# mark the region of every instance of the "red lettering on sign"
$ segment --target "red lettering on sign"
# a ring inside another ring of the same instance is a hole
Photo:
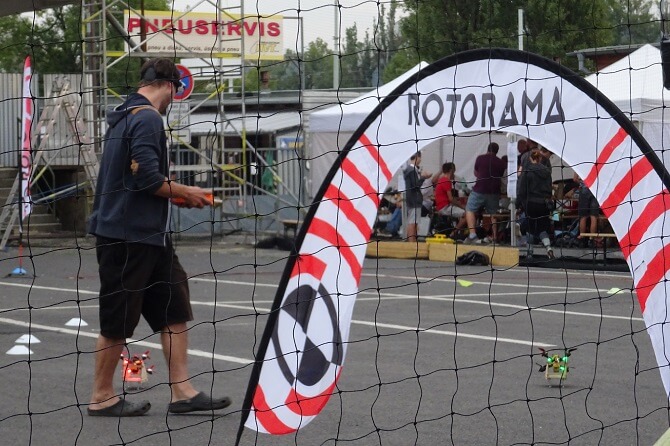
[[[226,22],[227,29],[227,33],[228,35],[235,34],[239,36],[241,36],[241,27],[239,23],[229,22],[227,24]]]
[[[244,28],[247,35],[253,35],[255,32],[258,25],[258,22],[244,22]]]
[[[171,20],[172,19],[163,19],[162,22],[161,28],[163,28],[163,31],[169,34],[173,33],[172,32],[173,24]]]
[[[128,22],[128,32],[130,33],[135,30],[135,29],[140,27],[141,22],[139,18],[130,18]]]
[[[279,23],[275,22],[272,22],[267,25],[267,32],[268,36],[275,37],[277,37],[281,35],[281,27]]]
[[[208,34],[209,30],[209,26],[208,28],[209,23],[205,20],[198,20],[194,23],[196,23],[196,34],[203,35]]]

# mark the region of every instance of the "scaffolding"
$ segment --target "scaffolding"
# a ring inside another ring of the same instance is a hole
[[[206,173],[215,180],[207,185],[223,200],[225,211],[234,215],[230,221],[239,222],[248,217],[259,217],[248,208],[249,194],[261,192],[273,196],[271,192],[259,188],[249,178],[250,155],[271,172],[275,182],[292,198],[283,205],[301,208],[299,195],[284,184],[275,166],[269,164],[248,139],[244,121],[239,124],[227,119],[222,95],[228,89],[232,89],[233,78],[240,78],[241,114],[246,115],[244,78],[250,62],[250,53],[258,62],[263,46],[260,41],[254,43],[255,53],[248,52],[245,31],[236,36],[224,35],[218,27],[236,26],[244,30],[245,26],[261,26],[261,17],[256,17],[247,25],[243,0],[232,6],[222,6],[222,0],[200,0],[193,3],[188,11],[169,11],[167,21],[159,12],[144,10],[144,0],[82,0],[82,64],[84,77],[90,84],[84,84],[85,91],[93,93],[94,99],[87,104],[86,116],[90,117],[95,151],[99,154],[103,150],[102,141],[105,130],[105,113],[112,103],[119,101],[137,81],[139,61],[159,57],[196,59],[203,66],[198,73],[199,79],[214,87],[207,96],[193,103],[187,103],[187,113],[168,113],[167,124],[172,145],[193,153],[198,162],[174,167],[178,174],[197,176]],[[187,135],[180,131],[188,126],[188,116],[213,100],[217,100],[216,127],[213,146],[207,151],[193,146]],[[195,48],[186,41],[181,40],[177,28],[192,27],[191,31],[203,30],[202,26],[212,26],[215,31],[208,45]],[[215,10],[215,21],[197,22],[189,19],[189,14],[201,7]],[[232,130],[239,137],[242,147],[226,147],[224,135]],[[124,83],[112,74],[125,71]],[[273,197],[279,202],[284,201],[278,194]]]
[[[31,141],[40,141],[32,150],[32,171],[29,178],[22,180],[22,172],[18,172],[0,214],[0,250],[4,249],[11,234],[17,224],[21,225],[19,213],[22,201],[20,186],[22,181],[28,181],[28,187],[33,188],[44,174],[55,165],[75,165],[82,168],[86,178],[85,182],[76,184],[64,190],[52,191],[48,196],[41,199],[31,199],[31,203],[37,204],[77,190],[87,188],[94,192],[96,186],[98,171],[98,160],[88,128],[81,113],[82,103],[81,96],[71,91],[70,80],[55,78],[46,102],[32,130]]]

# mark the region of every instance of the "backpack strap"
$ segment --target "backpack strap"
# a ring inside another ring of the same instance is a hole
[[[149,109],[154,111],[160,115],[159,111],[154,107],[150,105],[144,105],[132,109],[130,113],[133,115],[134,115],[143,110]]]

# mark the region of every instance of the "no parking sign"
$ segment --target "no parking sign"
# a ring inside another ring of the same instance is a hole
[[[189,69],[182,65],[176,63],[176,67],[180,74],[180,79],[183,85],[183,89],[174,96],[174,100],[182,100],[186,99],[190,96],[193,91],[194,83],[192,74]]]

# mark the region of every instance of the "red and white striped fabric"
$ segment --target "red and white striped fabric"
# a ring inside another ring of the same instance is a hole
[[[23,231],[22,224],[23,220],[29,216],[32,210],[32,204],[29,185],[32,172],[32,157],[31,152],[32,148],[31,135],[31,131],[33,115],[33,105],[30,87],[32,76],[31,61],[29,55],[24,61],[22,107],[21,134],[21,209],[20,230]]]
[[[658,158],[629,120],[588,82],[551,61],[535,55],[511,50],[476,50],[451,56],[422,69],[417,76],[404,82],[367,118],[345,147],[322,186],[304,222],[298,241],[298,257],[288,263],[284,280],[280,284],[245,401],[243,424],[254,430],[283,435],[304,427],[322,411],[343,373],[350,325],[367,245],[378,206],[379,194],[411,155],[439,138],[474,132],[504,131],[529,138],[556,153],[584,179],[602,206],[619,240],[633,275],[642,313],[655,351],[666,393],[670,390],[670,342],[667,275],[670,268],[670,228],[668,186],[670,177]],[[435,173],[440,166],[425,166]]]
[[[290,433],[305,425],[319,413],[333,393],[344,362],[351,318],[366,250],[379,204],[378,190],[387,186],[392,174],[380,158],[377,149],[362,135],[357,147],[353,149],[325,190],[323,197],[309,225],[288,282],[257,386],[254,393],[251,416],[247,419],[246,426],[259,431],[274,434]]]

